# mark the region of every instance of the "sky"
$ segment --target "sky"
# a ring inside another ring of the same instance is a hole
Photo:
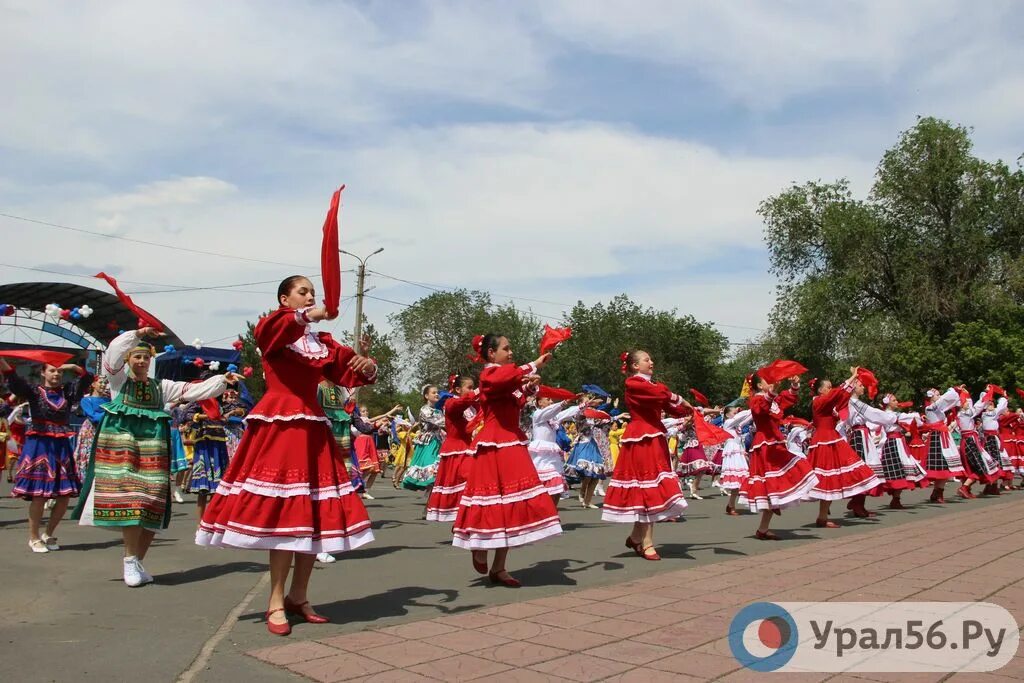
[[[318,272],[320,229],[333,189],[346,184],[341,213],[341,247],[360,256],[383,247],[370,261],[365,315],[386,330],[388,315],[438,288],[478,288],[552,322],[577,301],[593,304],[623,292],[644,305],[678,310],[714,324],[738,346],[765,330],[775,293],[757,205],[795,182],[848,178],[858,195],[869,191],[877,160],[921,114],[971,125],[978,155],[1015,164],[1024,142],[1024,5],[1013,0],[864,2],[702,2],[647,0],[626,4],[599,0],[276,2],[45,2],[0,0],[0,77],[6,96],[0,111],[0,213],[100,233],[88,234],[0,216],[4,248],[0,282],[69,281],[104,288],[103,282],[30,270],[88,276],[104,269],[184,340],[231,338],[275,303],[276,282],[289,274]],[[349,329],[355,318],[350,297],[329,329]],[[352,272],[344,274],[344,297],[356,291]]]

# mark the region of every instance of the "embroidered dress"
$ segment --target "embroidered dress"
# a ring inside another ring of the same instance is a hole
[[[689,423],[679,432],[678,440],[681,445],[681,449],[676,470],[679,477],[693,477],[710,473],[712,470],[712,466],[703,448],[697,438],[695,428]]]
[[[740,489],[738,504],[746,504],[752,512],[781,509],[795,505],[806,498],[811,489],[817,484],[817,477],[806,457],[790,452],[780,429],[785,410],[797,402],[797,392],[790,388],[776,396],[767,392],[760,392],[750,397],[750,407],[756,432],[751,448],[749,463],[749,476]]]
[[[580,406],[572,406],[563,409],[561,401],[535,411],[532,416],[532,437],[528,448],[539,478],[550,495],[558,495],[567,490],[564,474],[565,465],[564,452],[557,441],[557,429],[563,421],[575,418],[580,411]]]
[[[620,442],[620,453],[608,485],[602,512],[602,521],[625,523],[652,523],[670,520],[680,517],[687,507],[676,473],[672,470],[665,430],[661,421],[662,410],[677,417],[686,413],[681,397],[671,392],[664,384],[653,382],[650,376],[638,374],[626,379],[624,401],[632,418]]]
[[[525,376],[536,373],[536,366],[532,363],[522,366],[489,364],[482,370],[479,385],[483,426],[473,439],[475,454],[453,528],[453,547],[474,550],[520,546],[562,533],[558,513],[550,495],[540,481],[527,448],[528,441],[520,426],[520,414],[525,397],[521,388]]]
[[[79,380],[53,390],[29,384],[12,370],[4,375],[8,386],[14,394],[27,400],[30,420],[26,428],[17,463],[11,495],[29,500],[36,498],[53,498],[78,495],[81,484],[75,461],[73,443],[75,432],[70,425],[71,405],[82,397],[92,382],[92,377],[80,369]]]
[[[80,427],[77,435],[75,447],[75,457],[76,469],[79,477],[83,477],[88,467],[88,462],[95,440],[97,429],[104,414],[102,406],[110,401],[109,397],[101,396],[86,396],[81,399],[79,405],[85,418]]]
[[[850,414],[859,416],[864,426],[877,426],[883,430],[884,439],[879,447],[875,447],[870,437],[866,437],[869,441],[866,460],[878,478],[882,480],[881,485],[872,489],[871,493],[875,495],[913,489],[927,484],[927,473],[920,463],[912,456],[904,432],[904,425],[921,418],[915,413],[900,413],[882,410],[873,407],[853,397],[850,401]]]
[[[323,377],[340,386],[355,387],[371,383],[376,379],[352,371],[348,366],[355,354],[352,349],[339,345],[326,333],[313,334],[304,311],[282,307],[260,320],[255,331],[267,385],[266,393],[248,415],[246,432],[216,492],[207,506],[195,538],[198,544],[248,549],[283,550],[312,554],[347,551],[374,540],[365,507],[351,485],[343,456],[332,433],[330,421],[317,401],[317,388]]]
[[[348,402],[346,394],[342,388],[332,384],[321,383],[318,387],[317,392],[318,403],[330,421],[332,434],[341,456],[345,462],[350,481],[354,489],[358,491],[365,487],[355,454],[352,448],[352,416],[346,408]]]
[[[743,430],[752,420],[752,412],[748,409],[736,413],[733,417],[725,420],[723,424],[723,429],[733,435],[722,447],[722,457],[721,472],[717,484],[718,488],[727,493],[738,491],[749,476],[749,469],[747,453],[744,447],[744,437]]]
[[[1020,421],[1020,415],[1015,412],[1008,412],[1000,416],[999,421],[999,434],[1003,447],[1007,454],[1011,464],[1011,473],[1017,473],[1021,472],[1022,459],[1017,434]]]
[[[866,493],[883,483],[870,468],[837,432],[838,413],[847,407],[851,399],[853,388],[851,384],[845,383],[825,394],[815,396],[812,401],[812,418],[814,429],[808,448],[807,455],[818,481],[809,491],[808,498],[814,500],[839,500]]]
[[[446,400],[443,407],[445,419],[445,439],[440,448],[437,475],[426,506],[426,517],[427,521],[454,522],[457,516],[458,509],[473,462],[474,450],[472,446],[471,422],[476,415],[476,408],[479,403],[478,392],[475,391],[463,398],[453,397]]]
[[[140,342],[136,331],[127,331],[111,342],[103,359],[102,368],[113,398],[102,408],[106,412],[100,426],[84,487],[89,495],[81,498],[71,517],[82,524],[103,527],[141,526],[153,531],[168,527],[170,519],[170,457],[169,414],[163,410],[165,404],[179,400],[194,401],[219,396],[227,387],[224,375],[217,375],[199,384],[150,379],[138,381],[130,377],[125,366],[128,354]]]
[[[186,416],[190,418],[194,427],[194,454],[191,472],[187,490],[191,493],[211,493],[216,491],[229,462],[225,424],[219,408],[205,402],[191,404],[186,410]]]
[[[575,416],[576,439],[568,461],[565,466],[566,471],[570,472],[580,479],[585,478],[594,478],[602,480],[606,478],[606,472],[604,456],[595,438],[595,432],[598,428],[594,419],[584,417],[582,413]]]
[[[991,484],[999,480],[1001,471],[999,462],[991,457],[975,426],[975,419],[984,411],[984,406],[980,403],[976,405],[969,398],[957,413],[958,428],[961,436],[960,445],[961,458],[971,476],[983,484]]]
[[[227,451],[229,460],[233,457],[239,445],[245,429],[245,423],[244,418],[252,404],[250,401],[247,405],[244,401],[232,401],[224,404],[222,409],[226,419],[225,426]]]
[[[984,435],[985,449],[994,462],[998,464],[1000,470],[999,478],[1009,483],[1013,480],[1015,471],[1013,463],[1003,444],[1000,434],[1000,420],[1008,411],[1008,401],[1006,397],[1000,397],[994,407],[984,409],[981,414],[981,424]],[[980,404],[984,401],[984,397],[978,399]]]
[[[418,419],[420,430],[414,440],[414,450],[412,459],[406,472],[402,484],[404,488],[412,490],[423,490],[433,485],[437,475],[441,445],[445,437],[444,429],[445,423],[445,417],[442,411],[428,404],[420,408]]]

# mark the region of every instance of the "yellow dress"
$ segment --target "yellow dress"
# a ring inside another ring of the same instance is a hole
[[[394,465],[396,469],[406,466],[408,457],[407,440],[408,430],[397,430],[397,442],[393,446]]]
[[[620,445],[620,440],[625,431],[625,427],[618,428],[614,428],[609,431],[609,441],[612,458],[613,468],[619,455]]]

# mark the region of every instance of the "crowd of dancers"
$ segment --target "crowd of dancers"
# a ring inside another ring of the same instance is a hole
[[[602,521],[629,525],[625,545],[646,561],[660,560],[654,540],[655,523],[676,520],[687,510],[684,482],[691,499],[699,499],[704,476],[729,498],[723,514],[739,515],[744,508],[757,515],[756,539],[775,540],[770,524],[785,508],[817,500],[817,527],[838,527],[830,505],[843,499],[851,516],[868,517],[867,498],[887,495],[889,508],[902,509],[902,492],[931,485],[931,503],[942,504],[950,482],[964,499],[1013,489],[1015,476],[1024,472],[1024,415],[1010,409],[1006,390],[990,384],[975,398],[963,387],[927,390],[920,412],[890,393],[879,395],[873,373],[855,366],[843,381],[810,380],[811,420],[792,416],[807,370],[794,361],[778,360],[749,375],[740,399],[716,408],[694,388],[691,401],[655,380],[655,359],[639,348],[621,354],[624,392],[618,401],[596,386],[570,390],[542,385],[541,369],[558,359],[549,351],[518,365],[506,337],[493,333],[475,337],[472,347],[481,366],[478,376],[453,375],[444,382],[423,387],[424,404],[416,417],[398,407],[375,417],[357,403],[358,387],[374,383],[377,370],[367,338],[354,350],[311,327],[333,314],[318,304],[311,280],[295,275],[280,284],[277,309],[261,319],[254,330],[266,381],[266,394],[254,404],[239,374],[212,374],[192,383],[150,378],[157,329],[147,325],[112,340],[95,377],[44,352],[20,355],[40,367],[39,382],[30,381],[0,357],[11,399],[0,427],[13,494],[28,501],[29,547],[35,554],[60,550],[56,532],[72,498],[78,502],[71,516],[82,524],[114,529],[123,535],[123,582],[134,587],[154,581],[142,565],[155,534],[168,527],[172,503],[183,503],[182,492],[196,494],[199,518],[195,541],[198,545],[269,551],[271,582],[266,628],[282,636],[290,632],[289,614],[311,623],[327,622],[310,604],[308,591],[313,565],[374,540],[365,503],[377,478],[393,464],[393,486],[423,493],[423,519],[452,525],[452,546],[470,551],[472,568],[499,586],[521,585],[508,571],[509,550],[562,533],[558,507],[574,485],[579,506],[599,510]],[[74,404],[85,418],[77,433],[70,427]]]

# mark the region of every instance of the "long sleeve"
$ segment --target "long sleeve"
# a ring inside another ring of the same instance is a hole
[[[881,410],[868,405],[855,397],[850,400],[850,409],[858,413],[868,422],[881,426],[890,427],[896,425],[899,418],[899,414],[892,412]]]
[[[797,403],[798,397],[798,392],[794,389],[790,388],[782,392],[776,397],[775,402],[779,409],[783,412]]]
[[[264,355],[268,354],[297,341],[305,334],[308,321],[303,310],[284,308],[282,307],[263,318],[257,323],[255,330],[255,338],[258,346]]]
[[[350,388],[374,384],[377,378],[377,369],[375,365],[370,375],[366,375],[360,372],[354,372],[347,364],[357,355],[350,347],[338,345],[334,350],[334,354],[330,363],[323,368],[323,376],[338,386]]]
[[[737,413],[731,418],[724,421],[723,426],[724,429],[736,431],[740,430],[752,421],[752,412],[750,409],[746,409]]]
[[[218,397],[227,389],[227,381],[225,375],[214,375],[206,380],[198,383],[179,382],[168,380],[161,380],[161,387],[164,401],[168,403],[182,399],[187,402],[193,402]]]
[[[934,410],[938,412],[944,413],[959,404],[959,394],[955,388],[949,388],[946,392],[934,400],[931,407]]]
[[[15,372],[13,368],[4,374],[4,378],[11,392],[20,399],[29,399],[35,392],[35,387]]]
[[[81,400],[90,389],[94,379],[92,375],[82,369],[80,370],[78,378],[74,381],[69,383],[64,386],[64,395],[67,400],[72,403],[80,402]]]
[[[369,434],[373,432],[374,428],[373,424],[365,420],[359,415],[354,413],[352,416],[351,425],[352,429],[362,434]]]
[[[445,428],[445,419],[443,413],[427,405],[425,405],[419,410],[418,421],[423,424],[428,424],[439,429]]]
[[[567,420],[575,418],[576,415],[580,413],[581,409],[580,405],[573,405],[557,413],[553,419],[554,424],[560,424]]]
[[[106,412],[101,408],[108,400],[100,397],[84,397],[80,403],[80,407],[85,416],[93,423],[98,423]]]
[[[493,392],[501,394],[506,393],[511,393],[521,388],[523,378],[536,372],[536,368],[533,363],[520,366],[506,365],[486,367],[480,376],[480,393],[487,394]]]
[[[532,417],[532,422],[535,424],[542,424],[553,420],[561,409],[561,403],[552,403],[552,404],[542,409],[535,411]]]
[[[998,401],[995,408],[995,416],[997,419],[1007,412],[1008,408],[1008,399],[1005,397],[1001,397]]]

